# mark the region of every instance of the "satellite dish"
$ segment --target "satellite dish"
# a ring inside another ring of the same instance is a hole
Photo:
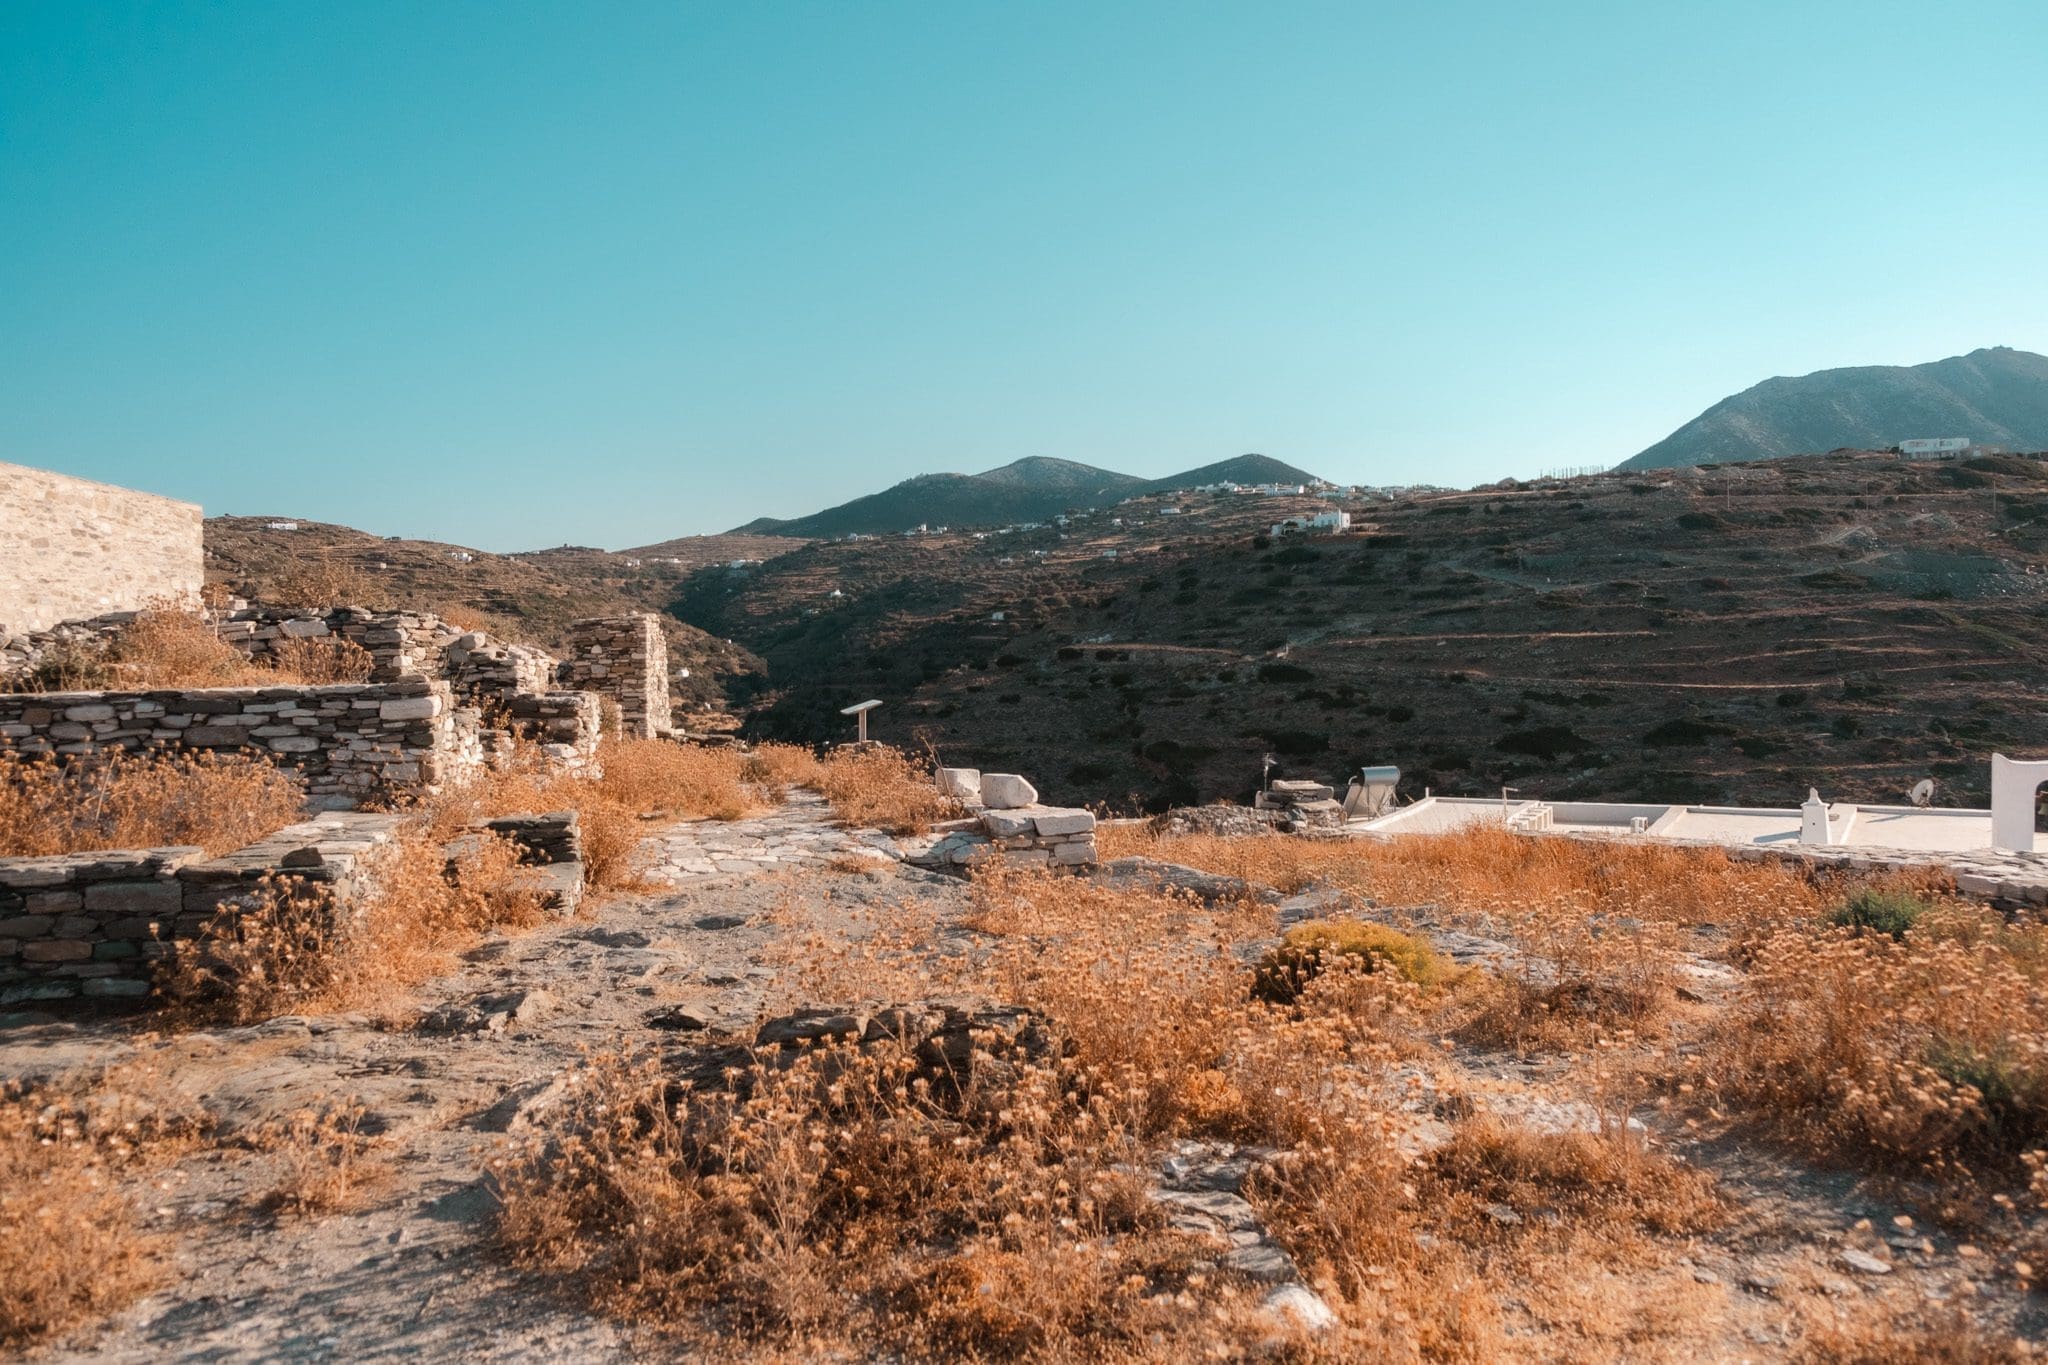
[[[1930,805],[1935,785],[1932,778],[1919,780],[1909,791],[1908,798],[1912,805],[1924,808]]]

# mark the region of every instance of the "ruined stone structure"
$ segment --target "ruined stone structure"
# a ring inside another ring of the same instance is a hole
[[[0,1006],[65,1000],[140,1001],[151,995],[159,970],[180,941],[199,940],[273,900],[289,898],[338,945],[360,926],[405,817],[401,815],[328,812],[219,858],[189,846],[0,859]],[[573,915],[581,899],[584,874],[578,816],[569,812],[500,817],[479,823],[476,830],[512,839],[528,866],[521,873],[547,913]],[[446,848],[451,857],[461,855],[464,839]]]
[[[392,841],[400,815],[331,814],[282,830],[236,853],[213,859],[194,846],[0,859],[0,1005],[84,998],[137,1000],[150,994],[153,977],[177,940],[197,938],[223,912],[244,908],[271,894],[291,894],[332,919],[331,930],[344,933],[368,882],[367,856]]]
[[[256,752],[302,774],[315,804],[336,808],[409,790],[431,790],[468,779],[484,760],[477,710],[455,706],[449,683],[418,677],[383,683],[177,691],[0,694],[0,738],[17,754],[83,755],[117,748],[133,752],[184,750]]]
[[[570,657],[561,665],[561,685],[574,690],[594,692],[612,699],[620,706],[622,735],[629,738],[652,738],[672,731],[667,646],[658,618],[649,612],[622,617],[589,619],[572,623]]]
[[[939,789],[974,812],[969,818],[935,825],[930,843],[914,851],[908,860],[923,867],[961,869],[987,859],[1000,858],[1010,866],[1072,870],[1089,868],[1097,864],[1096,816],[1084,809],[1040,805],[1036,788],[1021,776],[959,768],[940,768],[934,778]]]
[[[185,606],[196,604],[203,577],[202,512],[198,505],[40,470],[0,462],[0,637],[46,628],[62,620],[136,608],[158,599]]]

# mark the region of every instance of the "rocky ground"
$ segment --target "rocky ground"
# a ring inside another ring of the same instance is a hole
[[[125,1064],[148,1068],[169,1104],[196,1102],[215,1115],[215,1136],[159,1177],[147,1195],[150,1228],[170,1243],[175,1270],[159,1290],[105,1322],[45,1348],[47,1358],[164,1359],[388,1358],[611,1360],[663,1354],[662,1340],[594,1313],[547,1282],[520,1274],[490,1251],[487,1163],[545,1105],[557,1077],[587,1055],[633,1045],[679,1054],[751,1037],[760,1019],[804,1003],[789,947],[811,935],[855,940],[913,910],[937,926],[932,952],[970,950],[967,884],[896,863],[883,836],[834,828],[821,805],[804,801],[726,826],[694,821],[653,832],[653,889],[609,898],[574,920],[486,942],[399,1008],[161,1036],[139,1032],[136,1021],[0,1018],[0,1078],[32,1079]],[[1662,1242],[1633,1284],[1581,1287],[1628,1304],[1664,1302],[1689,1319],[1673,1339],[1694,1359],[1774,1359],[1786,1354],[1804,1314],[1875,1314],[1888,1304],[1970,1305],[2024,1335],[2048,1332],[2048,1311],[1993,1283],[1954,1236],[1897,1223],[1897,1195],[1730,1139],[1689,1134],[1644,1108],[1640,1117],[1737,1198],[1741,1214],[1713,1234]],[[1158,1191],[1176,1225],[1214,1238],[1220,1264],[1264,1286],[1268,1303],[1313,1327],[1326,1312],[1240,1193],[1260,1151],[1187,1142],[1158,1152]],[[1414,1078],[1406,1141],[1428,1146],[1452,1097],[1541,1129],[1597,1123],[1566,1058],[1459,1048]],[[263,1213],[263,1200],[288,1174],[289,1154],[240,1143],[312,1105],[360,1104],[359,1203],[341,1213]],[[1524,1287],[1500,1286],[1510,1321],[1540,1359],[1558,1309]],[[1498,961],[1510,945],[1441,929],[1438,945],[1460,961]],[[1695,1007],[1710,1010],[1729,970],[1703,957],[1690,964]],[[1289,900],[1265,894],[1273,929],[1330,908],[1313,893]],[[1128,863],[1107,876],[1144,876]]]

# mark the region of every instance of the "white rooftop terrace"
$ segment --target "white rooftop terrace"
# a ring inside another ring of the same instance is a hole
[[[1388,835],[1445,833],[1491,825],[1519,830],[1699,841],[1726,845],[1792,846],[1822,841],[1802,839],[1805,817],[1801,809],[1577,802],[1431,796],[1373,819],[1349,821],[1349,831]],[[1939,853],[1990,850],[1994,843],[1990,810],[1836,804],[1828,807],[1827,846]]]

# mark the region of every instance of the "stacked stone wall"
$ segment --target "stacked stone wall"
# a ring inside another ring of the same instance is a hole
[[[611,698],[620,708],[623,735],[630,738],[651,738],[672,731],[667,646],[658,618],[649,612],[574,622],[570,627],[572,648],[561,669],[561,681],[566,687]]]
[[[340,942],[361,913],[374,869],[369,855],[391,842],[401,816],[332,813],[282,830],[236,853],[213,859],[194,846],[0,859],[0,1006],[78,998],[135,1002],[150,995],[157,974],[179,940],[196,939],[238,913],[286,894],[326,916],[331,937]]]
[[[408,677],[393,682],[306,687],[201,689],[178,691],[0,694],[0,740],[13,755],[88,755],[115,749],[138,753],[181,750],[258,753],[302,775],[315,802],[332,808],[465,782],[478,771],[483,755],[478,712],[456,707],[447,682]]]
[[[63,620],[140,607],[156,599],[187,606],[196,604],[203,577],[202,512],[197,505],[17,465],[0,463],[0,639],[46,628]]]

